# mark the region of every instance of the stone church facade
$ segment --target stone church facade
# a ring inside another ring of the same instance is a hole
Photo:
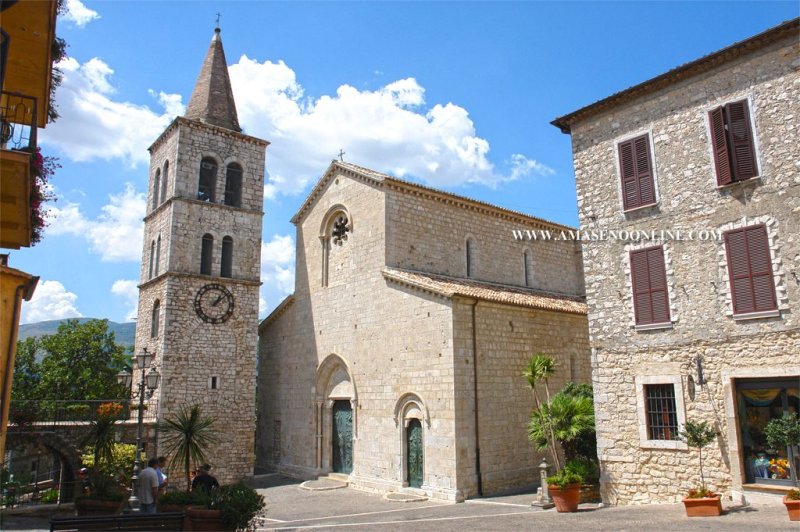
[[[558,389],[566,380],[589,381],[590,366],[580,247],[573,241],[519,241],[511,231],[529,229],[559,232],[569,228],[494,206],[408,182],[345,162],[333,161],[292,220],[296,227],[296,290],[259,325],[258,421],[255,465],[305,479],[333,472],[346,475],[352,486],[380,491],[416,488],[431,497],[455,501],[537,483],[539,457],[526,435],[532,400],[530,388],[521,375],[528,357],[539,350],[555,357],[560,367],[550,389]]]
[[[581,230],[673,231],[671,235],[640,241],[606,239],[584,243],[584,263],[592,354],[597,430],[603,498],[609,503],[628,504],[678,501],[699,482],[697,450],[689,450],[677,435],[687,420],[706,421],[717,431],[716,441],[703,452],[706,480],[712,488],[737,501],[772,498],[797,483],[800,449],[774,449],[767,446],[763,430],[768,420],[800,410],[800,216],[800,138],[797,131],[800,112],[800,26],[797,18],[555,120],[554,124],[572,137]],[[689,231],[715,231],[719,238],[692,238]]]
[[[263,187],[266,141],[242,134],[239,125],[218,28],[208,51],[184,117],[177,117],[151,146],[150,178],[144,229],[144,242],[135,344],[138,353],[145,349],[155,357],[151,366],[161,373],[161,383],[147,404],[158,411],[158,418],[173,417],[181,408],[199,404],[203,416],[215,418],[219,441],[206,452],[220,482],[229,482],[252,474],[254,458],[256,359],[260,273]],[[134,383],[138,384],[141,372],[134,370]]]

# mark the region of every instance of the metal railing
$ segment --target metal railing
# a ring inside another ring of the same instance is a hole
[[[0,97],[0,146],[4,149],[33,151],[37,145],[37,102],[35,97],[13,92],[3,91]]]
[[[61,427],[67,427],[73,425],[85,425],[104,417],[110,417],[118,421],[135,420],[138,412],[138,405],[132,405],[126,400],[12,400],[10,404],[8,432],[55,432]],[[154,421],[157,416],[155,404],[144,404],[143,420]]]

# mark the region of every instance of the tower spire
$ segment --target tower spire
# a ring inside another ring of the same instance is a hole
[[[226,61],[220,34],[221,30],[217,22],[211,42],[186,110],[185,117],[239,132],[241,131],[239,124]]]

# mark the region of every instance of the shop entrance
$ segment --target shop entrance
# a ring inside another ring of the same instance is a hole
[[[764,380],[740,380],[736,382],[739,434],[743,451],[745,478],[747,483],[773,484],[790,486],[797,485],[797,471],[800,464],[800,451],[799,447],[777,448],[770,448],[763,430],[769,421],[789,413],[800,413],[800,378]]]

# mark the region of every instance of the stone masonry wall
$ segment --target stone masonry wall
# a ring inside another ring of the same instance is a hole
[[[456,201],[444,201],[434,194],[412,194],[402,189],[388,189],[387,194],[387,245],[386,264],[395,267],[466,278],[466,238],[472,236],[475,246],[471,266],[474,279],[526,287],[524,253],[528,249],[531,257],[529,286],[539,290],[569,294],[584,295],[580,246],[570,241],[536,241],[515,239],[513,230],[549,229],[560,234],[562,227],[535,221],[528,217],[503,214],[492,209],[472,208]]]
[[[696,452],[683,449],[645,449],[638,434],[643,420],[637,418],[636,378],[661,377],[679,379],[686,418],[713,422],[722,435],[708,455],[706,471],[715,486],[728,495],[740,492],[742,480],[738,437],[732,403],[732,389],[736,376],[799,375],[797,335],[800,288],[796,272],[800,267],[800,140],[796,123],[800,110],[800,43],[789,39],[590,119],[571,127],[581,230],[723,230],[758,223],[767,224],[780,317],[747,320],[733,319],[724,244],[722,240],[665,241],[672,328],[638,332],[634,327],[628,260],[631,243],[617,240],[585,242],[583,246],[591,341],[594,352],[594,374],[599,450],[603,472],[604,498],[614,503],[675,502],[696,478]],[[760,177],[730,186],[717,188],[709,137],[708,111],[741,98],[749,101]],[[650,135],[658,204],[624,214],[621,207],[617,142],[645,133]],[[701,355],[709,384],[690,398],[688,376],[697,374],[693,357]]]
[[[146,348],[157,356],[154,363],[163,377],[153,401],[157,400],[159,417],[174,416],[182,406],[200,405],[203,416],[215,418],[219,442],[210,448],[207,457],[218,479],[224,483],[252,474],[254,459],[256,355],[260,273],[261,212],[265,143],[257,139],[178,118],[152,147],[150,195],[145,223],[145,238],[136,339],[136,350]],[[195,311],[194,301],[198,290],[209,282],[223,284],[234,296],[234,311],[226,323],[213,324],[204,322]],[[206,156],[215,158],[219,166],[216,184],[217,203],[199,201],[197,195],[200,161]],[[242,182],[242,209],[223,205],[225,184],[224,166],[232,162],[240,164],[244,171]],[[154,168],[162,168],[168,158],[170,163],[167,200],[152,209]],[[199,275],[202,236],[207,233],[213,235],[212,275]],[[222,240],[226,235],[233,238],[232,278],[220,278]],[[157,239],[159,234],[161,238],[160,267],[149,280],[149,243]],[[160,301],[159,327],[157,336],[151,336],[151,314],[156,298]],[[159,442],[159,450],[165,452],[163,438]],[[216,377],[216,388],[212,388],[211,377]]]
[[[551,393],[556,393],[568,381],[589,382],[591,374],[586,316],[529,309],[479,302],[475,308],[479,426],[481,457],[482,488],[485,495],[537,484],[539,479],[538,465],[543,455],[550,455],[536,451],[527,434],[529,416],[534,404],[530,386],[522,374],[531,355],[537,352],[543,352],[553,357],[557,365],[556,373],[549,383]],[[459,488],[465,496],[477,496],[475,461],[474,384],[472,318],[474,300],[459,300],[453,311],[455,360],[457,437],[456,442],[459,465]]]
[[[353,484],[366,489],[395,490],[406,485],[404,457],[404,404],[413,399],[421,408],[424,448],[423,489],[433,497],[459,501],[476,492],[474,461],[474,415],[471,330],[470,306],[386,280],[381,273],[386,261],[386,235],[409,232],[408,239],[434,250],[435,228],[396,220],[384,209],[412,209],[413,205],[397,205],[407,200],[388,197],[379,184],[347,174],[335,175],[297,226],[296,290],[291,302],[261,324],[257,464],[302,477],[312,477],[330,468],[330,411],[324,397],[319,396],[318,368],[337,356],[344,361],[356,398]],[[552,352],[576,379],[587,380],[589,360],[585,317],[527,310],[509,306],[478,304],[478,335],[480,375],[479,393],[487,408],[482,411],[485,494],[534,482],[532,449],[525,432],[531,401],[526,382],[518,375],[535,347]],[[323,286],[324,251],[320,238],[329,216],[340,208],[347,212],[352,229],[343,245],[330,247],[327,286]],[[316,400],[323,402],[322,461],[318,468],[316,452]],[[435,220],[434,205],[421,199],[418,211],[433,209],[416,221]],[[438,216],[453,216],[453,228],[463,221],[457,208],[446,208]],[[442,253],[449,253],[450,240],[439,244]],[[572,248],[566,254],[565,263],[576,260]],[[508,250],[498,243],[497,253]],[[511,322],[516,332],[506,332]],[[509,225],[507,240],[513,243]]]

